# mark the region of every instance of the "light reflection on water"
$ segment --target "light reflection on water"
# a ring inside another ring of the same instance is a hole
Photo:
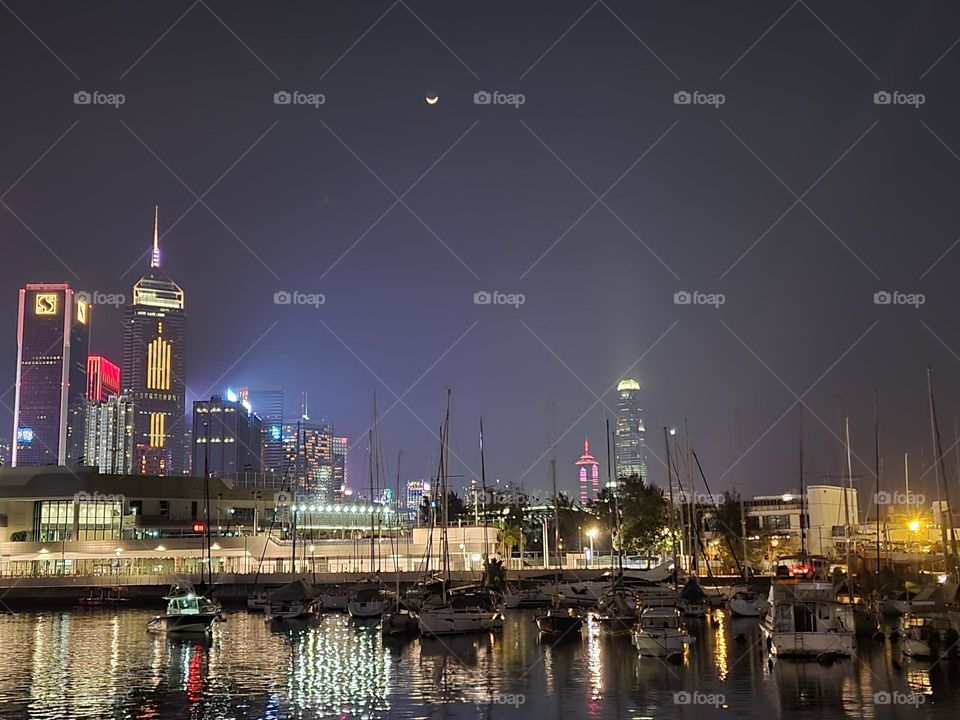
[[[672,665],[653,658],[638,658],[629,638],[605,636],[595,622],[586,623],[582,640],[552,644],[539,642],[531,612],[508,613],[503,632],[402,642],[384,641],[375,626],[357,626],[341,614],[280,628],[264,623],[262,616],[231,612],[209,640],[177,639],[145,631],[148,610],[47,612],[0,618],[0,718],[85,718],[271,718],[375,717],[590,718],[695,718],[729,712],[745,718],[796,717],[886,719],[908,712],[925,717],[955,717],[960,706],[960,668],[957,663],[933,663],[904,659],[895,644],[863,641],[859,650],[862,661],[845,660],[830,666],[785,661],[769,662],[755,622],[722,615],[690,624],[695,639],[682,664]],[[675,704],[675,692],[722,695],[727,709]],[[920,708],[874,704],[875,693],[923,693]]]

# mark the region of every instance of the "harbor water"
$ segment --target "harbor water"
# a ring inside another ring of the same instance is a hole
[[[681,663],[638,657],[628,637],[607,637],[593,621],[585,625],[581,639],[553,644],[540,642],[531,611],[508,611],[502,631],[479,635],[396,641],[383,639],[376,624],[358,625],[344,615],[326,614],[310,622],[275,625],[254,614],[230,611],[208,639],[175,637],[145,631],[149,610],[129,609],[49,611],[0,617],[0,718],[62,720],[68,718],[272,718],[682,718],[851,718],[956,717],[960,708],[960,663],[911,660],[903,656],[895,642],[861,641],[856,657],[827,664],[768,659],[756,620],[733,619],[721,612],[690,624],[695,640]]]

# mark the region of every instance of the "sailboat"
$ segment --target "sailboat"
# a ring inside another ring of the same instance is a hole
[[[801,509],[801,555],[797,564],[788,565],[788,577],[783,578],[778,567],[777,578],[772,580],[769,595],[770,612],[761,620],[760,627],[769,652],[775,656],[814,657],[851,656],[856,650],[855,624],[852,606],[837,600],[833,585],[824,576],[825,564],[819,564],[807,555],[806,548],[805,491],[803,481],[802,405],[801,407],[800,487]]]
[[[545,614],[536,616],[536,621],[541,633],[557,639],[579,635],[583,624],[583,617],[575,612],[572,608],[561,610],[559,602],[559,577],[560,567],[558,498],[556,479],[556,459],[551,459],[550,464],[554,495],[554,546],[558,552],[558,559],[554,574],[554,586],[557,592],[552,595],[553,601],[551,609]]]
[[[448,487],[450,402],[451,393],[448,388],[446,413],[441,438],[441,474],[440,491],[442,495],[441,551],[443,570],[443,583],[440,595],[428,597],[419,611],[419,627],[422,634],[432,636],[467,633],[501,628],[503,623],[502,609],[498,596],[488,588],[480,587],[463,588],[451,591],[450,563],[448,531],[449,521],[449,491]]]
[[[376,561],[377,569],[373,579],[356,585],[350,592],[347,602],[347,611],[352,618],[361,619],[380,618],[390,605],[390,599],[380,582],[379,563],[377,559],[377,513],[375,501],[380,487],[380,466],[381,452],[376,394],[374,394],[373,423],[369,436],[369,463],[371,512],[370,557],[370,568],[372,573]]]
[[[381,631],[384,636],[400,636],[417,633],[419,629],[419,624],[417,619],[404,604],[401,595],[400,585],[399,548],[394,548],[392,543],[399,542],[399,519],[400,513],[393,513],[395,530],[391,542],[396,586],[394,592],[393,601],[388,611],[384,613],[381,625]],[[397,468],[396,491],[395,497],[399,498],[400,478],[400,463],[402,456],[402,452],[398,454]]]

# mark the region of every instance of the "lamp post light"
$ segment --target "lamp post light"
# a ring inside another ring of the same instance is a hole
[[[594,550],[594,540],[599,534],[599,530],[595,527],[591,527],[585,532],[589,540],[589,549],[588,566],[592,566],[593,562]]]

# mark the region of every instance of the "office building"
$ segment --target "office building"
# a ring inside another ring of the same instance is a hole
[[[68,284],[30,283],[20,290],[19,298],[12,466],[64,465],[77,462],[83,454],[83,429],[90,314],[89,305],[75,298],[75,293]]]
[[[599,496],[599,463],[590,453],[589,446],[589,440],[584,439],[584,452],[575,463],[578,470],[578,483],[580,502],[584,506]]]
[[[105,357],[98,355],[89,355],[87,361],[87,388],[86,397],[88,401],[104,402],[107,398],[120,394],[121,382],[120,378],[121,374],[120,367]]]
[[[212,396],[209,400],[193,402],[193,422],[192,467],[196,475],[227,478],[260,473],[262,469],[260,456],[262,424],[260,419],[246,400],[241,400],[236,392],[228,388],[223,395]]]
[[[186,318],[184,310],[185,302],[183,291],[160,270],[161,261],[157,215],[155,219],[153,246],[149,271],[133,287],[132,304],[127,308],[124,323],[122,390],[132,400],[136,412],[134,425],[135,473],[163,476],[183,474],[185,468],[182,439],[184,430]]]
[[[616,478],[638,475],[648,482],[647,467],[647,454],[643,416],[640,397],[641,389],[639,382],[633,379],[624,379],[617,385],[617,419],[615,439],[616,461]]]
[[[135,410],[133,403],[125,396],[112,395],[102,401],[88,401],[86,407],[85,425],[84,464],[98,468],[99,472],[106,474],[129,474],[133,472],[134,450],[134,432]]]
[[[251,405],[252,409],[261,419],[263,427],[261,446],[262,467],[265,473],[283,474],[284,469],[283,428],[284,406],[284,397],[282,388],[245,388],[238,391],[241,400],[246,400]]]

